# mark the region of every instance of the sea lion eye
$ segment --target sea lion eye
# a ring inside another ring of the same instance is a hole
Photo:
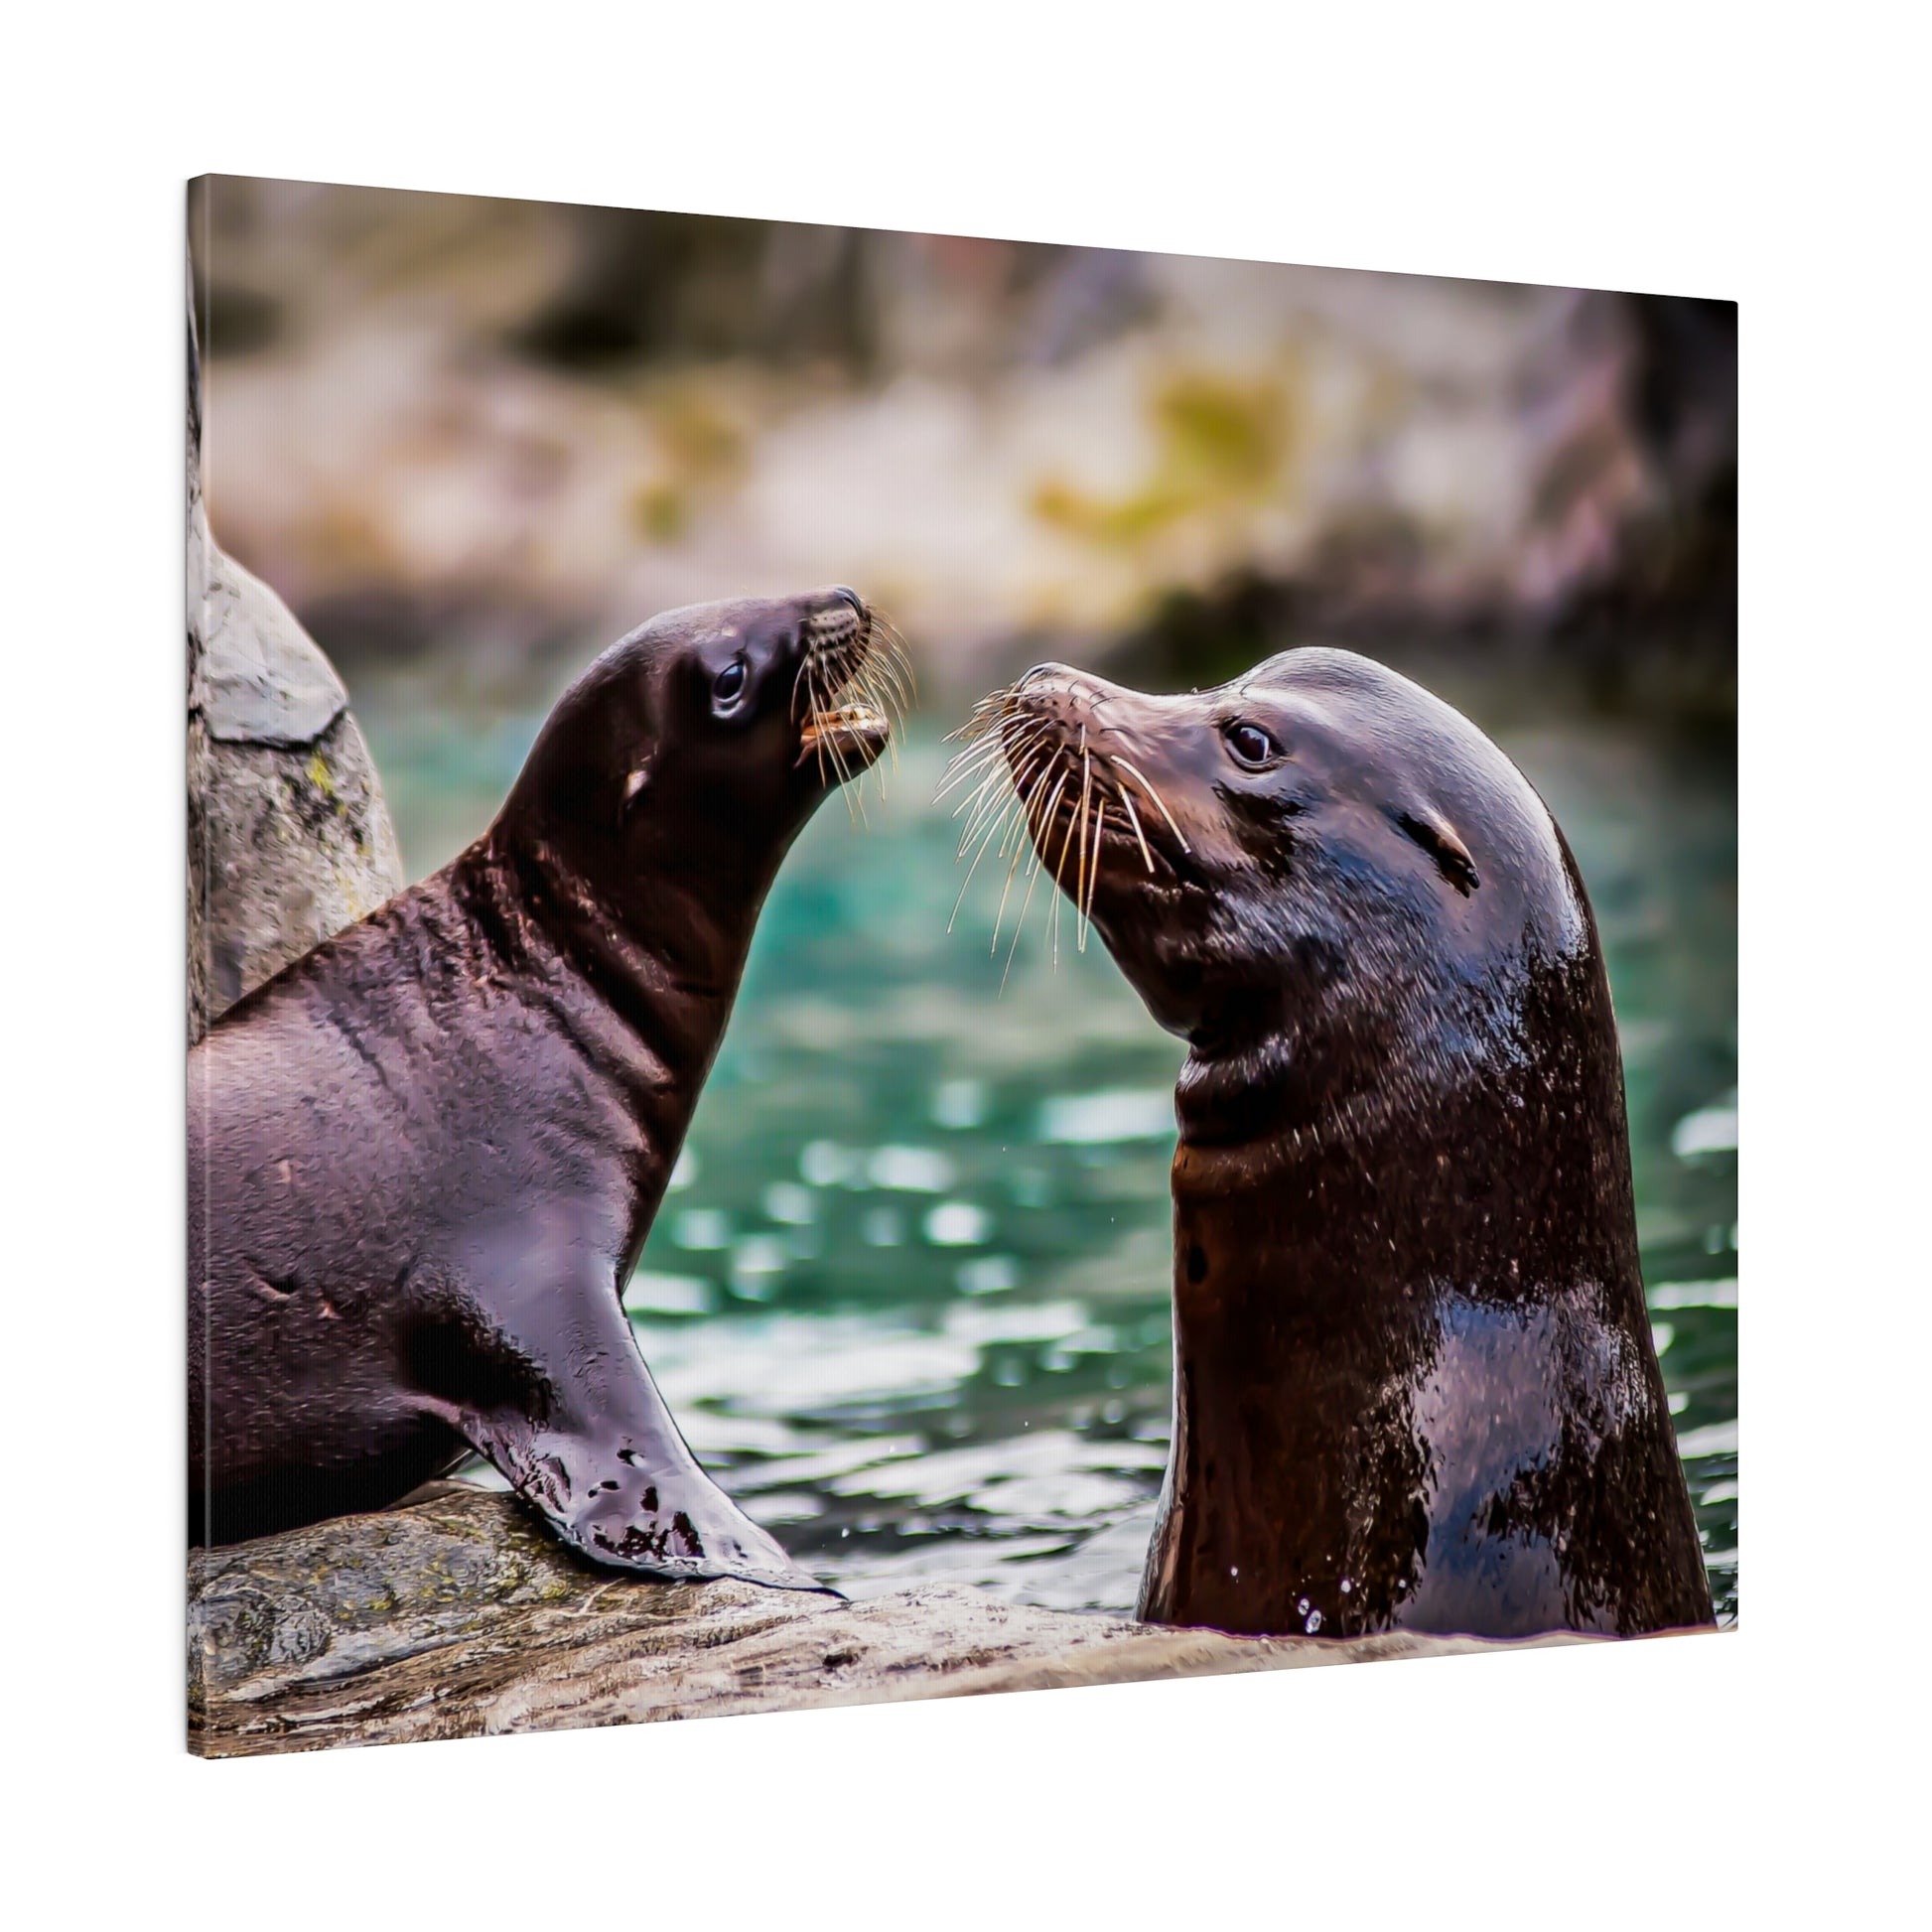
[[[1267,731],[1250,721],[1240,721],[1225,727],[1224,738],[1230,752],[1238,762],[1250,768],[1259,768],[1282,757],[1282,748]]]
[[[748,679],[748,668],[745,660],[741,657],[734,659],[721,670],[714,682],[714,708],[721,713],[727,713],[736,707],[745,690]]]

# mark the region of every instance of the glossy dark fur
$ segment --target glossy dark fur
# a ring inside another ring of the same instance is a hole
[[[887,738],[883,717],[853,714],[807,743],[811,700],[835,691],[872,650],[872,619],[852,592],[700,607],[661,616],[602,655],[556,706],[491,830],[447,868],[283,971],[226,1014],[190,1057],[191,1536],[219,1544],[390,1502],[478,1449],[591,1558],[660,1574],[810,1584],[700,1470],[651,1382],[621,1304],[729,1016],[759,909],[786,848],[839,774],[871,763]]]
[[[1033,835],[1053,869],[1080,793],[1082,732],[1096,798],[1132,793],[1148,856],[1115,803],[1099,837],[1093,924],[1156,1018],[1190,1045],[1176,1089],[1173,1442],[1140,1608],[1144,1618],[1249,1632],[1350,1634],[1391,1628],[1509,1636],[1561,1627],[1627,1633],[1710,1621],[1711,1598],[1646,1312],[1638,1262],[1620,1057],[1594,921],[1574,861],[1544,804],[1514,766],[1470,723],[1411,682],[1350,653],[1311,649],[1279,655],[1228,687],[1184,696],[1147,697],[1056,666],[1039,667],[1007,698],[1000,732],[1039,815],[1038,746],[1055,744],[1073,779]]]

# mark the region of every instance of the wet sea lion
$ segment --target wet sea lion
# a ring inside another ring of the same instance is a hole
[[[1058,665],[1041,665],[976,711],[959,776],[981,782],[968,824],[1058,880],[1084,941],[1089,920],[1157,1021],[1188,1043],[1175,1094],[1173,1441],[1139,1605],[1144,1619],[1255,1633],[1643,1631],[1711,1622],[1711,1596],[1651,1336],[1639,1270],[1620,1057],[1593,916],[1572,854],[1539,794],[1470,722],[1409,680],[1352,653],[1312,648],[1285,652],[1223,688],[1152,697]]]
[[[759,909],[787,847],[825,795],[880,757],[899,661],[897,642],[855,593],[841,588],[788,599],[698,606],[657,617],[602,654],[554,707],[493,825],[453,864],[279,972],[226,1013],[189,1057],[191,1538],[222,1544],[389,1503],[478,1450],[588,1557],[660,1575],[813,1585],[700,1470],[653,1385],[621,1304],[732,1008]]]

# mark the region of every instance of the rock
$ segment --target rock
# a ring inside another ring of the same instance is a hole
[[[973,1588],[937,1585],[860,1602],[728,1581],[699,1585],[660,1583],[593,1567],[566,1550],[514,1498],[448,1483],[409,1505],[191,1555],[189,1574],[190,1744],[199,1755],[223,1756],[1092,1684],[1526,1647],[1484,1640],[1394,1635],[1352,1640],[1241,1638],[1206,1630],[1154,1628],[1109,1615],[1010,1604]],[[1528,1641],[1537,1645],[1601,1641],[1563,1634]]]
[[[189,1040],[192,1045],[224,1009],[292,959],[375,908],[406,884],[398,845],[371,759],[347,706],[347,694],[333,667],[275,592],[220,551],[209,531],[202,493],[200,369],[191,303],[188,371],[188,544]]]

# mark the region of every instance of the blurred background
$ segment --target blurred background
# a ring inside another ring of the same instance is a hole
[[[191,226],[206,377],[205,487],[215,538],[286,598],[341,670],[378,765],[412,877],[438,868],[485,827],[556,694],[604,643],[670,605],[846,581],[893,614],[916,659],[921,703],[862,816],[828,804],[787,863],[762,919],[736,1017],[628,1300],[646,1356],[700,1455],[802,1562],[855,1594],[940,1577],[1054,1605],[1132,1608],[1168,1442],[1171,1089],[1179,1060],[1098,947],[1049,953],[1037,907],[1011,965],[990,947],[1000,880],[981,873],[960,900],[939,741],[983,690],[1046,655],[1159,689],[1215,683],[1279,648],[1323,641],[1365,650],[1435,688],[1498,741],[1547,797],[1576,851],[1601,923],[1625,1055],[1642,1249],[1654,1327],[1722,1615],[1736,1612],[1735,306],[1726,303],[214,177],[191,191]]]

